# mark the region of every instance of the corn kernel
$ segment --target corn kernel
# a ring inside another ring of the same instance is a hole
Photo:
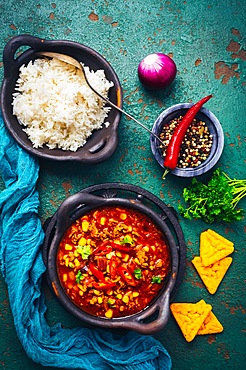
[[[82,230],[85,232],[87,232],[89,227],[89,222],[87,221],[82,221]]]
[[[99,296],[98,299],[97,299],[99,304],[101,304],[103,301],[102,297]]]
[[[122,256],[121,252],[117,251],[116,253],[116,257],[117,255],[120,259]]]
[[[79,245],[84,246],[86,245],[86,239],[83,237],[81,237],[78,243]]]
[[[99,295],[100,295],[100,291],[99,291],[95,289],[93,290],[94,294]]]
[[[75,263],[69,262],[68,265],[68,267],[73,268],[75,267],[74,264]]]
[[[125,220],[127,217],[128,216],[124,213],[121,213],[120,216],[121,220]]]
[[[65,246],[65,250],[72,250],[73,248],[71,245],[66,243]]]
[[[81,289],[79,292],[80,297],[81,295],[82,297],[84,293]]]
[[[80,265],[80,263],[78,259],[76,258],[75,257],[74,263],[76,267],[79,267]]]
[[[149,247],[148,246],[144,246],[143,249],[144,251],[149,252]]]
[[[105,225],[106,219],[105,217],[101,217],[100,222],[101,225]]]
[[[111,298],[108,299],[108,304],[110,305],[114,305],[116,301],[115,299]]]
[[[63,282],[66,282],[67,280],[67,274],[63,274]]]
[[[67,268],[70,261],[68,257],[67,257],[65,261],[65,265]]]
[[[108,252],[110,253],[106,254],[106,258],[108,259],[111,259],[112,257],[115,253],[112,251],[113,252]]]
[[[89,301],[90,303],[90,304],[94,305],[97,301],[97,297],[91,297],[93,298]]]
[[[133,292],[132,295],[134,298],[139,296],[139,293],[137,292]]]
[[[129,297],[126,295],[124,295],[122,299],[123,302],[127,304],[129,301]]]
[[[117,294],[116,297],[118,299],[122,299],[122,294]]]
[[[105,316],[108,318],[112,318],[113,314],[113,310],[111,308],[109,309],[105,312]]]
[[[129,259],[130,257],[127,253],[122,260],[125,262],[127,262]]]

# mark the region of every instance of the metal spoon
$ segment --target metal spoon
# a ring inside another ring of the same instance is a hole
[[[134,121],[150,133],[162,144],[164,144],[163,143],[160,138],[147,127],[140,122],[132,116],[123,110],[112,102],[107,98],[106,98],[93,88],[89,82],[86,76],[85,71],[81,63],[77,60],[70,56],[64,54],[52,52],[41,51],[36,53],[38,56],[42,56],[51,58],[55,58],[69,64],[74,66],[80,70],[84,79],[85,82],[92,91],[108,104],[117,110],[124,114],[129,118]]]

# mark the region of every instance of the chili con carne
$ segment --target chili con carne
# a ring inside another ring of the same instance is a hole
[[[170,271],[170,252],[162,232],[148,216],[134,209],[122,207],[108,206],[89,211],[88,213],[74,222],[65,233],[58,248],[57,261],[58,275],[65,292],[73,303],[89,314],[107,318],[127,316],[140,311],[148,306],[162,288]],[[157,284],[151,281],[154,276],[160,277],[161,281]],[[83,248],[88,250],[86,257],[80,252]]]

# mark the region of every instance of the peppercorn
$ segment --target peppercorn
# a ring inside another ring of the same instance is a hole
[[[177,168],[194,168],[200,165],[205,161],[206,161],[210,153],[213,141],[213,135],[211,135],[208,127],[205,122],[199,120],[193,119],[193,121],[186,133],[182,142],[178,158]],[[160,147],[164,158],[166,154],[166,149],[178,123],[182,120],[182,116],[172,119],[168,124],[164,124],[164,125],[159,137],[163,143]]]

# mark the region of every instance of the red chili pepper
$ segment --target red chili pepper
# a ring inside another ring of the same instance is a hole
[[[94,276],[100,281],[105,282],[105,278],[103,273],[99,270],[98,269],[96,266],[91,263],[89,263],[89,269]]]
[[[136,286],[136,282],[133,276],[128,269],[123,266],[119,266],[118,271],[123,280],[129,285],[134,286]]]
[[[102,252],[109,253],[112,249],[112,247],[108,245],[108,242],[103,242],[100,246],[95,249],[92,254],[94,255],[100,252]]]
[[[114,248],[118,250],[126,253],[130,253],[131,252],[131,248],[127,246],[115,243],[111,243],[113,247]]]
[[[110,258],[109,268],[111,279],[115,279],[117,274],[117,270],[118,264],[117,260],[115,256],[112,256],[111,260]]]
[[[105,290],[112,289],[115,285],[115,283],[99,282],[94,282],[92,283],[93,287],[94,288],[98,290]]]
[[[131,257],[128,263],[128,268],[131,273],[134,274],[134,269],[135,271],[138,267],[135,262],[134,262],[132,257]]]
[[[175,169],[178,163],[178,158],[180,150],[181,144],[189,126],[202,106],[213,96],[211,95],[205,97],[193,105],[187,112],[176,128],[167,147],[166,154],[164,161],[164,166],[166,170],[162,178],[164,178],[167,172],[171,170]]]

